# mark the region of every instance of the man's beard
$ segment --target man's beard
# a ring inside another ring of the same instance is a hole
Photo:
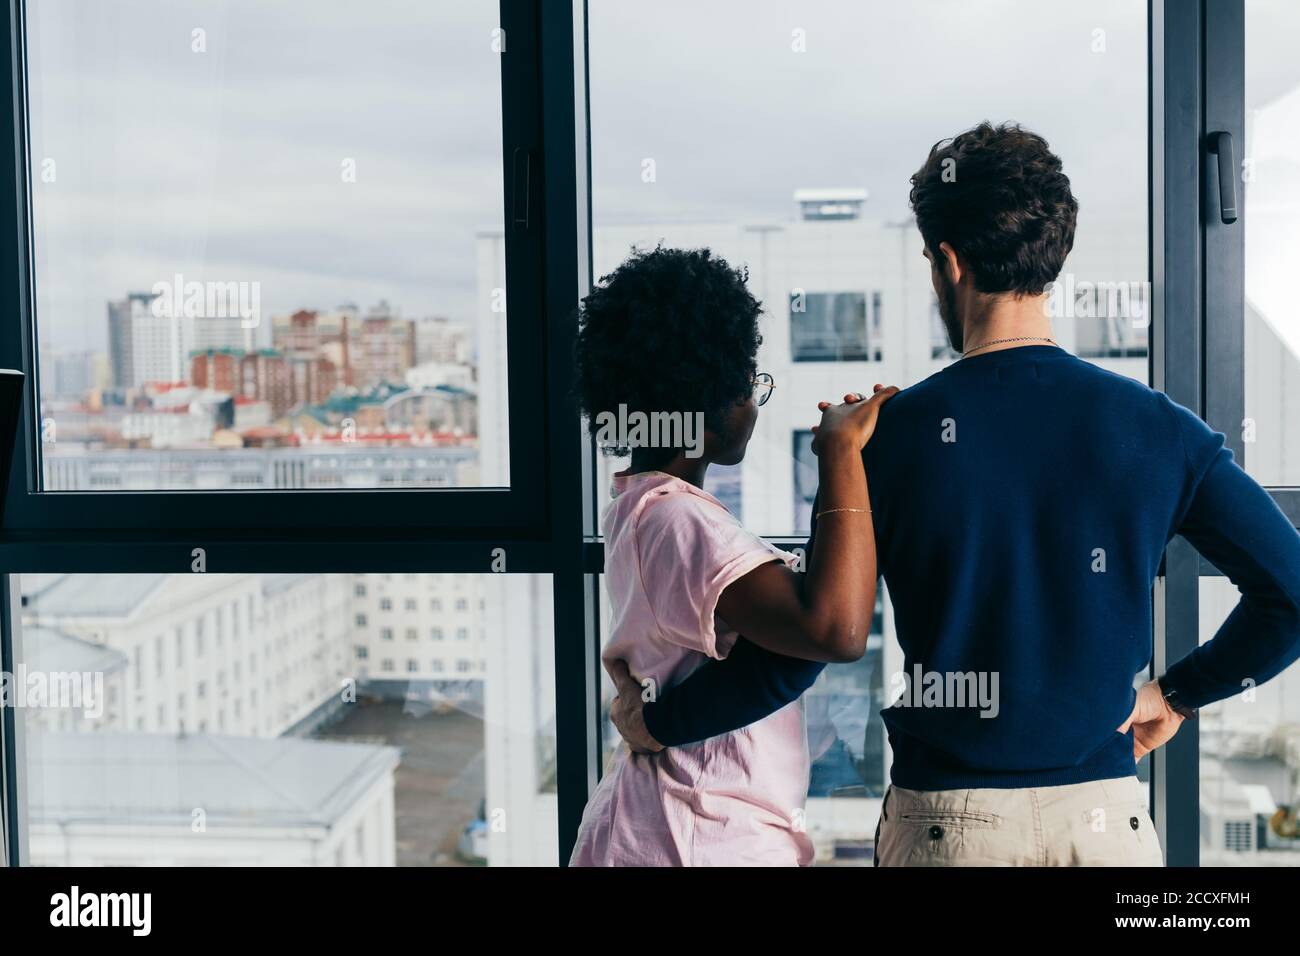
[[[963,353],[964,335],[961,324],[957,318],[956,298],[954,285],[944,280],[940,285],[940,289],[937,296],[938,300],[940,317],[945,328],[952,349],[958,353]]]

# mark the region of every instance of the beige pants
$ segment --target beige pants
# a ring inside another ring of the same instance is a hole
[[[971,789],[925,792],[890,786],[886,791],[876,835],[875,866],[1163,866],[1163,857],[1153,825],[1143,805],[1136,776],[1068,785],[1019,789]]]

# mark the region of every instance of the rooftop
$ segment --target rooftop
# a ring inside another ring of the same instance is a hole
[[[113,575],[67,574],[36,582],[36,588],[30,591],[24,586],[24,606],[31,612],[70,617],[126,617],[163,583],[168,575],[159,573]]]
[[[61,673],[113,672],[126,666],[127,657],[119,651],[43,626],[24,626],[22,630],[22,662],[31,670]]]
[[[95,733],[33,733],[28,739],[29,761],[41,771],[29,776],[29,804],[32,823],[81,823],[190,825],[195,807],[204,809],[208,826],[300,827],[329,826],[337,822],[368,788],[399,765],[399,751],[393,747],[283,737],[270,739],[208,735],[170,735],[103,731]]]

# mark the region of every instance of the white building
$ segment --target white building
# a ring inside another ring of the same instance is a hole
[[[359,574],[351,576],[351,624],[353,668],[358,679],[376,681],[431,681],[446,682],[482,680],[487,672],[484,655],[487,626],[482,575],[458,574]]]
[[[40,771],[28,776],[29,855],[35,866],[392,866],[395,858],[394,774],[400,755],[394,747],[285,738],[269,739],[203,734],[104,733],[38,733],[27,739],[28,760]]]
[[[101,671],[106,674],[105,714],[89,721],[75,711],[27,711],[23,735],[34,742],[56,729],[80,729],[91,741],[133,737],[155,743],[110,743],[125,753],[138,746],[159,769],[192,753],[157,740],[254,740],[307,734],[359,695],[378,695],[460,709],[482,720],[484,856],[492,866],[556,863],[555,716],[550,580],[548,576],[495,574],[33,575],[26,582],[17,659],[47,670]],[[42,830],[43,852],[56,859],[120,859],[119,835],[149,836],[148,856],[159,863],[200,852],[213,861],[229,850],[231,863],[247,858],[243,843],[187,842],[188,834],[131,829],[133,810],[114,813],[97,791],[86,791],[103,842],[59,844]],[[327,860],[334,845],[329,839],[296,831],[263,862]],[[238,840],[266,841],[270,825],[254,802],[245,809],[249,828]],[[191,766],[177,763],[170,770],[177,783],[225,794],[215,779],[194,780]],[[29,795],[34,821],[56,819],[61,811]],[[33,750],[27,759],[42,769],[63,750]],[[345,849],[344,862],[370,861],[376,845],[365,851]],[[292,751],[306,760],[329,751]],[[352,677],[360,684],[357,695],[346,694]],[[92,751],[105,761],[107,742]],[[408,799],[436,799],[421,790]]]
[[[443,385],[469,390],[473,390],[475,386],[474,368],[470,365],[431,360],[427,360],[413,367],[406,372],[405,383],[413,389],[428,389]]]
[[[479,575],[484,599],[486,681],[485,690],[487,860],[491,866],[555,866],[558,862],[557,821],[555,700],[552,584],[549,575]]]
[[[441,316],[421,318],[415,322],[416,351],[416,362],[420,364],[431,363],[468,366],[473,364],[473,339],[472,328],[465,323]]]
[[[556,818],[554,657],[551,580],[545,575],[481,574],[391,574],[352,575],[352,619],[356,675],[367,689],[404,697],[408,702],[453,707],[482,716],[484,738],[486,859],[491,866],[557,864]]]
[[[197,316],[192,320],[193,338],[193,349],[199,351],[230,349],[253,350],[256,346],[255,340],[256,322],[260,322],[260,316],[250,317],[246,328],[244,319],[236,314],[228,316]],[[184,379],[188,379],[188,366],[186,366]]]
[[[131,300],[133,308],[131,317],[132,373],[134,384],[143,385],[147,383],[188,381],[189,376],[189,356],[194,346],[194,319],[184,316],[154,315],[150,308],[139,300]]]
[[[72,731],[81,732],[120,728],[127,657],[119,651],[43,626],[24,626],[21,631],[21,654],[18,658],[24,675],[34,675],[46,689],[45,706],[24,707],[21,718],[25,732]],[[16,674],[10,692],[26,696],[29,686]]]
[[[334,575],[131,574],[57,576],[24,595],[24,627],[47,627],[124,655],[128,663],[122,678],[122,696],[110,710],[106,726],[151,733],[211,733],[272,737],[314,722],[339,702],[348,662],[349,613],[345,577]]]
[[[241,397],[234,398],[233,405],[233,427],[236,431],[262,426],[269,426],[273,420],[272,409],[269,402],[262,400]]]
[[[506,276],[503,231],[499,229],[487,229],[479,232],[477,239],[477,373],[479,382],[478,437],[481,482],[484,487],[508,486],[510,482],[508,388]]]
[[[89,448],[68,441],[46,445],[42,463],[46,490],[148,491],[177,490],[372,489],[382,487],[463,487],[476,485],[478,452],[470,445],[382,445],[366,448],[363,443],[322,442],[319,435],[304,438],[302,446],[262,448],[189,447],[182,450],[142,448]]]
[[[178,449],[209,446],[216,424],[213,407],[196,404],[187,408],[156,409],[127,413],[121,420],[121,436],[128,441],[147,441],[150,447],[156,449]]]

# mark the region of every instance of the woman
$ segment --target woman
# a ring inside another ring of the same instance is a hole
[[[607,588],[612,607],[612,634],[603,656],[607,669],[617,660],[626,660],[648,695],[680,681],[708,657],[725,658],[738,634],[774,652],[820,661],[852,661],[864,654],[875,597],[876,570],[872,523],[861,450],[872,434],[880,405],[897,391],[879,388],[870,400],[848,395],[843,406],[821,402],[822,422],[813,429],[820,476],[819,532],[803,579],[791,569],[796,559],[749,532],[712,496],[702,490],[708,465],[741,462],[761,405],[774,387],[770,377],[756,374],[759,304],[745,287],[746,276],[707,251],[662,249],[634,254],[588,295],[581,311],[577,356],[579,400],[596,440],[607,441],[607,422],[654,418],[702,422],[702,441],[685,442],[691,428],[679,428],[675,444],[650,429],[605,446],[607,451],[632,455],[629,469],[616,475],[605,519]],[[586,807],[571,865],[808,865],[813,853],[801,820],[810,764],[800,701],[748,727],[694,745],[651,754],[621,752]]]

